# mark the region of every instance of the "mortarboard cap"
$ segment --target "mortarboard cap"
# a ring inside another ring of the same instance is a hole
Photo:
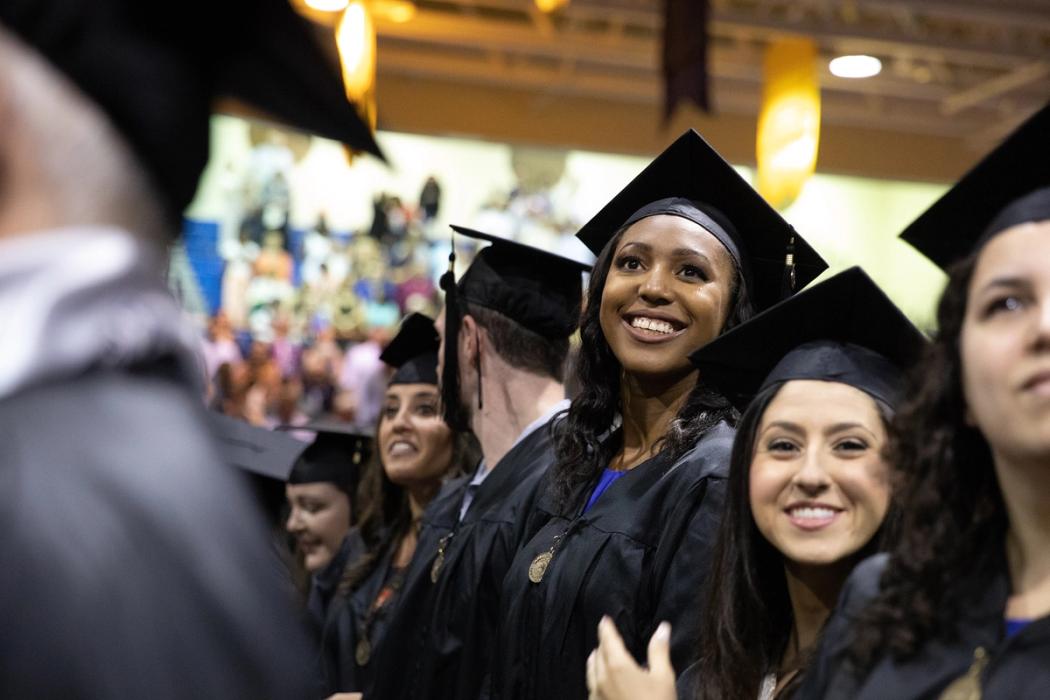
[[[921,353],[926,339],[860,267],[852,267],[780,303],[725,333],[691,355],[704,380],[718,389],[742,411],[754,396],[769,387],[789,380],[808,379],[836,382],[852,386],[895,407],[902,396],[904,371]]]
[[[591,269],[589,264],[487,233],[459,226],[451,226],[454,231],[472,238],[493,243],[478,253],[458,282],[454,278],[454,246],[449,258],[451,267],[441,278],[441,286],[445,293],[444,339],[458,339],[462,313],[462,303],[467,302],[496,311],[529,330],[551,340],[566,339],[578,328],[583,293],[582,273]],[[458,352],[446,352],[440,381],[444,419],[455,430],[462,431],[470,429],[466,411],[460,399]],[[478,387],[478,406],[481,407],[482,394],[480,381]]]
[[[320,47],[316,30],[293,10],[287,0],[183,0],[179,2],[148,3],[137,0],[5,0],[0,3],[0,25],[13,31],[68,77],[107,114],[132,147],[147,170],[169,214],[176,221],[191,200],[208,157],[209,118],[215,98],[231,97],[283,123],[383,157],[370,130],[347,100],[339,72]]]
[[[756,310],[767,308],[795,290],[803,287],[828,267],[820,255],[694,130],[690,129],[666,149],[580,229],[577,236],[597,255],[622,227],[648,216],[668,214],[690,219],[711,232],[727,249],[745,278]],[[785,290],[785,274],[793,277]],[[790,253],[794,268],[785,264]]]
[[[287,481],[294,466],[309,444],[281,432],[271,431],[219,413],[211,412],[209,416],[223,460],[228,464],[249,473],[283,483]]]
[[[397,370],[388,384],[428,384],[437,385],[437,357],[440,341],[432,319],[420,313],[413,313],[404,319],[398,332],[380,355],[380,359]]]
[[[373,438],[344,424],[331,422],[314,422],[300,426],[280,426],[280,430],[308,431],[315,433],[315,437],[296,462],[288,478],[288,483],[295,484],[333,482],[342,488],[353,497],[362,467],[371,456]]]
[[[592,269],[590,264],[490,234],[459,226],[452,226],[453,230],[468,237],[493,243],[478,253],[457,284],[458,298],[501,313],[526,328],[546,338],[567,338],[578,328],[582,293],[582,274]]]
[[[1013,225],[1039,219],[1023,217],[1037,216],[1039,211],[1029,208],[1039,197],[1031,200],[1024,206],[1006,211],[1008,205],[1036,190],[1050,185],[1050,103],[1048,103],[989,153],[900,234],[902,238],[943,269],[977,251],[994,235]]]
[[[211,428],[216,440],[220,456],[226,464],[246,475],[259,505],[273,524],[278,523],[285,500],[285,484],[294,466],[309,444],[288,435],[252,425],[244,421],[209,411],[208,416]]]

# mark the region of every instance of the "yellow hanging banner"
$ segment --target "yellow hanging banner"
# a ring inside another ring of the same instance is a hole
[[[336,27],[336,43],[339,53],[345,90],[348,97],[362,117],[374,131],[376,126],[376,84],[377,42],[375,26],[370,10],[362,0],[353,0],[345,9]],[[345,148],[348,161],[353,162],[353,153]]]
[[[779,210],[787,207],[796,199],[806,181],[816,170],[820,125],[820,95],[816,44],[812,40],[804,38],[784,38],[776,41],[767,47],[764,59],[764,80],[762,105],[759,117],[756,148],[758,168],[757,189],[770,204]]]
[[[336,41],[339,52],[345,88],[350,100],[359,103],[374,86],[376,75],[376,31],[369,8],[360,0],[355,0],[345,9],[336,29]]]

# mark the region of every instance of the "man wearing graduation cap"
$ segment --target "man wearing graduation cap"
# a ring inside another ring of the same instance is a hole
[[[236,97],[275,117],[358,148],[378,152],[307,26],[283,0],[153,3],[128,0],[1,0],[0,5],[0,314],[0,514],[5,536],[0,606],[5,631],[0,646],[0,694],[5,697],[160,698],[300,698],[309,692],[301,633],[274,577],[261,519],[234,473],[220,462],[200,406],[192,334],[180,324],[180,310],[163,285],[164,252],[208,158],[209,113],[216,96]]]
[[[577,328],[582,291],[581,274],[589,265],[477,231],[453,226],[457,233],[493,243],[481,250],[457,284],[449,273],[443,280],[447,306],[436,324],[443,337],[439,354],[446,419],[454,428],[474,430],[482,447],[483,459],[473,476],[449,483],[428,509],[398,609],[376,658],[375,683],[367,698],[476,698],[482,695],[494,647],[500,585],[521,536],[522,523],[541,476],[554,459],[549,422],[567,406],[562,380],[570,336]]]

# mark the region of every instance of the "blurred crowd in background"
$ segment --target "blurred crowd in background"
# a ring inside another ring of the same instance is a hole
[[[262,207],[243,220],[237,240],[219,243],[226,264],[223,272],[221,308],[207,320],[202,347],[211,407],[259,426],[298,425],[319,418],[334,419],[366,430],[375,425],[387,373],[379,355],[403,314],[417,311],[433,315],[437,303],[434,256],[439,243],[426,235],[439,208],[440,186],[432,177],[425,184],[417,206],[382,192],[375,199],[371,229],[351,234],[332,233],[323,218],[293,246],[288,235],[287,206]]]
[[[294,158],[283,131],[267,128],[265,142],[253,147],[252,162],[266,176],[229,177],[230,218],[222,225],[215,245],[221,265],[221,290],[216,300],[199,315],[203,362],[207,376],[210,407],[258,426],[299,425],[317,419],[334,420],[368,432],[375,426],[388,370],[378,357],[403,316],[416,311],[435,318],[440,308],[438,280],[447,267],[452,236],[441,213],[444,185],[432,174],[421,183],[417,195],[377,191],[372,198],[371,223],[353,231],[333,228],[322,213],[308,230],[294,228],[290,221],[295,190],[290,185]],[[555,193],[564,171],[564,153],[554,161],[514,155],[516,184],[508,190],[495,189],[468,221],[457,222],[574,257],[589,255],[573,236],[578,224]],[[467,269],[478,243],[461,236],[455,238],[459,272]]]

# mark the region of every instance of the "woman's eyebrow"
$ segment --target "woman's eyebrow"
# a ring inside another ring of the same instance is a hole
[[[1025,288],[1031,285],[1029,278],[1018,276],[1002,276],[993,279],[986,283],[981,287],[981,291],[997,288]]]
[[[672,251],[672,257],[699,257],[705,262],[710,264],[710,258],[704,253],[696,249],[683,247],[679,247]]]
[[[825,435],[830,435],[835,433],[858,429],[862,430],[870,435],[874,436],[874,432],[864,425],[862,423],[846,421],[847,422],[840,422],[827,427],[824,431]]]
[[[620,248],[619,252],[621,252],[632,247],[636,247],[640,249],[645,252],[649,252],[653,249],[650,244],[638,241],[630,241],[625,244]]]
[[[767,426],[762,431],[762,435],[775,428],[779,428],[799,435],[804,435],[805,431],[797,424],[787,421],[774,421]]]

